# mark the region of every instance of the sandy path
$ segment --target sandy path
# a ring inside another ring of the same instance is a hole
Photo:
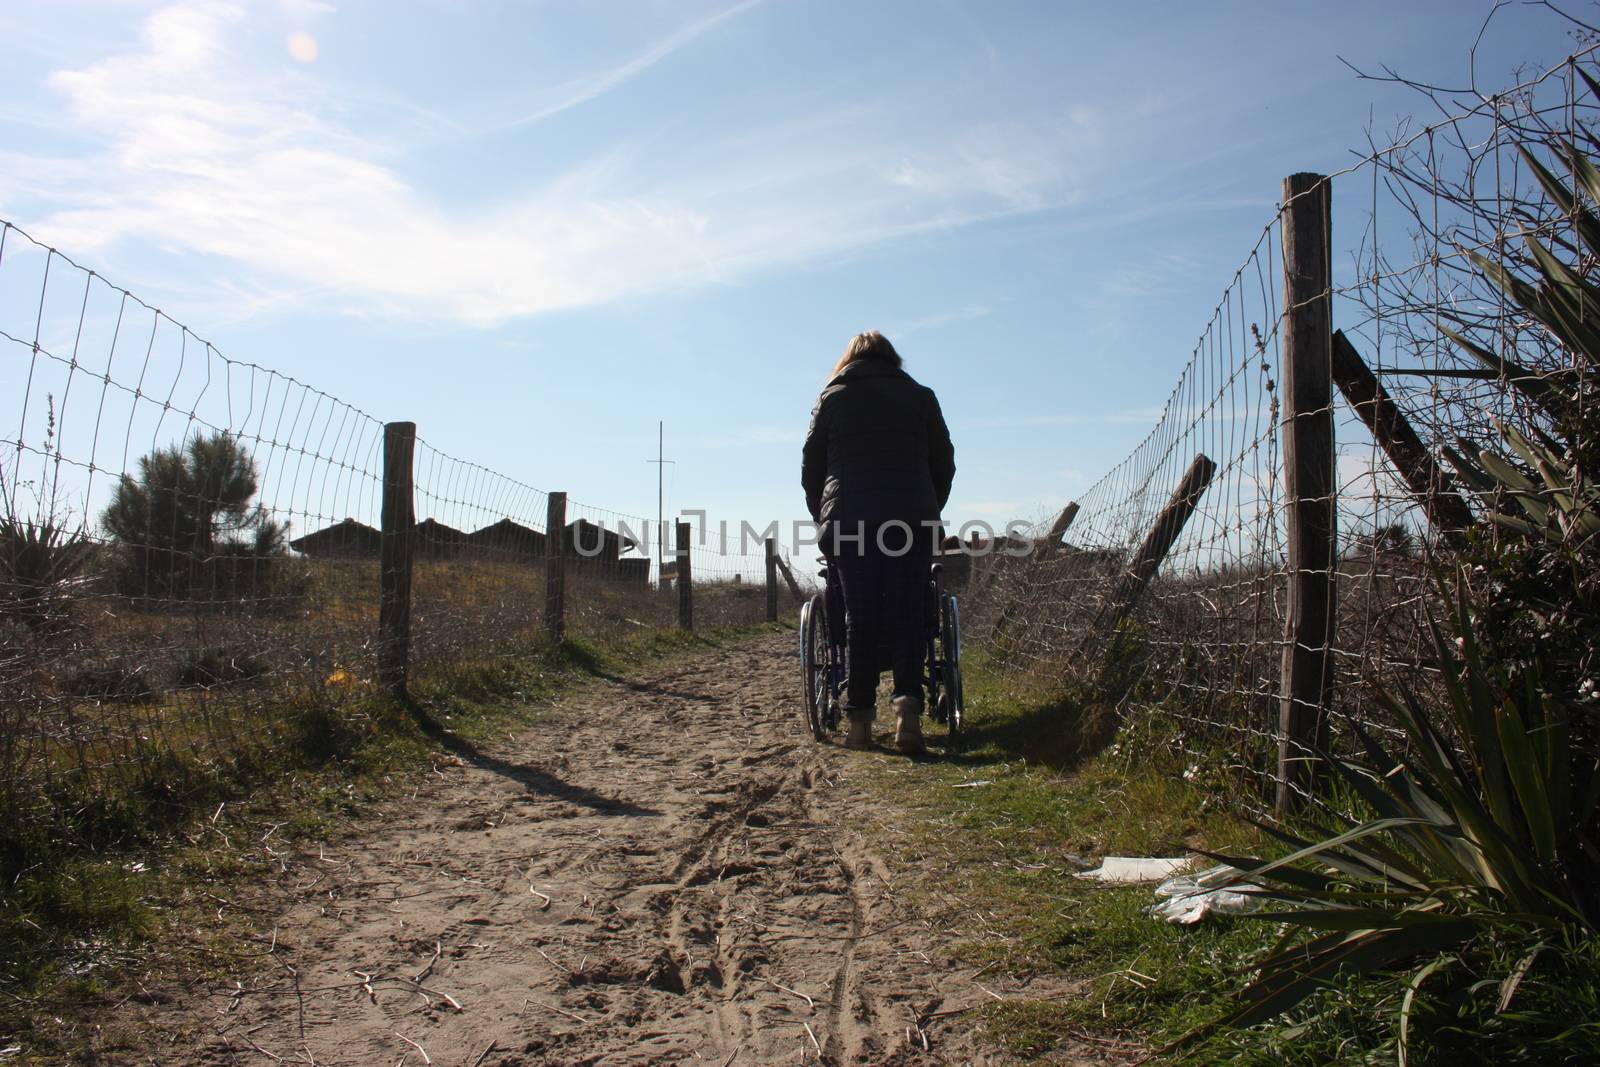
[[[916,1017],[980,1002],[987,996],[950,958],[943,927],[897,900],[892,874],[850,814],[868,803],[850,779],[862,756],[815,744],[802,732],[792,634],[710,649],[644,681],[609,683],[562,703],[532,731],[478,760],[446,768],[414,798],[391,803],[351,837],[288,863],[265,897],[264,927],[276,927],[276,947],[250,976],[187,993],[147,1012],[148,1049],[135,1062],[357,1065],[432,1064],[857,1063],[987,1063],[961,1013],[938,1016],[917,1031]]]

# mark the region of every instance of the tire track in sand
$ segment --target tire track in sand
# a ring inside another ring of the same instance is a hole
[[[949,934],[895,897],[887,867],[861,829],[868,798],[852,779],[866,757],[813,743],[802,726],[793,635],[780,633],[708,649],[642,680],[610,682],[562,701],[528,733],[460,766],[443,767],[414,798],[389,803],[342,839],[280,865],[258,902],[276,933],[275,949],[251,972],[173,992],[172,1002],[139,1008],[143,1048],[129,1062],[195,1065],[308,1061],[327,1067],[420,1061],[487,1067],[541,1064],[990,1063],[964,1015],[946,1015],[926,1024],[927,1045],[911,1024],[922,1014],[981,1001],[985,995],[949,957]]]

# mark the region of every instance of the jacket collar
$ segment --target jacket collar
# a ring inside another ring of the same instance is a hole
[[[859,360],[846,367],[844,371],[833,377],[828,383],[829,387],[851,381],[872,377],[891,377],[910,380],[910,376],[904,370],[878,360]]]

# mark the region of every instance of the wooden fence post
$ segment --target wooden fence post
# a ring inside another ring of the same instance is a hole
[[[767,622],[775,622],[777,618],[778,589],[777,580],[777,555],[776,540],[768,537],[765,541],[766,580],[766,594],[765,617]]]
[[[781,557],[774,556],[775,563],[785,582],[788,589],[797,603],[803,602],[805,598],[790,568]]]
[[[1116,628],[1137,604],[1204,494],[1216,472],[1216,464],[1203,454],[1196,456],[1108,598],[1091,631],[1091,635],[1101,635]]]
[[[1047,552],[1053,555],[1060,552],[1062,548],[1062,539],[1076,518],[1080,508],[1078,502],[1072,501],[1059,514],[1048,533],[1045,548]]]
[[[1463,543],[1463,532],[1475,524],[1475,517],[1464,499],[1451,485],[1444,472],[1362,357],[1341,331],[1335,331],[1332,340],[1331,368],[1333,377],[1350,406],[1363,421],[1442,536],[1455,545]]]
[[[1068,503],[1058,515],[1042,545],[1035,548],[1035,557],[1025,562],[1032,563],[1053,558],[1062,553],[1062,539],[1076,518],[1080,509],[1079,503],[1074,501]],[[993,631],[993,638],[1002,637],[1010,626],[1017,612],[1021,610],[1024,593],[1018,590],[1009,596],[996,619]],[[992,579],[1000,572],[999,561],[991,558],[981,570],[986,577]]]
[[[546,528],[544,628],[549,641],[559,644],[564,638],[564,608],[565,602],[566,512],[567,495],[564,491],[548,493]]]
[[[415,512],[413,459],[417,424],[410,422],[393,422],[384,426],[383,496],[381,505],[379,626],[377,655],[379,683],[400,699],[405,699],[408,673]]]
[[[676,581],[678,589],[678,628],[688,631],[693,631],[692,577],[690,552],[692,533],[691,523],[680,521],[676,523]]]
[[[1332,408],[1331,250],[1331,185],[1325,176],[1301,172],[1284,179],[1282,229],[1284,308],[1282,335],[1283,460],[1288,566],[1285,643],[1281,661],[1277,811],[1285,815],[1314,787],[1317,754],[1326,750],[1333,687],[1331,647],[1335,639],[1336,579],[1336,512],[1335,447]]]

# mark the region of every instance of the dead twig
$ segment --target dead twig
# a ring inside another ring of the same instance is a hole
[[[972,1004],[961,1007],[926,1013],[918,1016],[919,1024],[937,1018],[949,1017],[966,1013],[980,1008],[983,1004]]]
[[[292,977],[297,1006],[297,1017],[299,1033],[302,1043],[305,1039],[304,997],[297,969],[290,965],[287,960],[280,960],[280,962]]]
[[[419,983],[413,982],[403,977],[396,977],[388,980],[397,981],[411,985],[413,991],[423,995],[436,997],[442,1000],[458,1013],[464,1013],[464,1007],[453,997],[447,993],[423,986]]]
[[[534,950],[554,966],[564,972],[569,974],[573,973],[570,968],[549,956],[542,948],[534,945]]]
[[[412,981],[416,982],[420,982],[431,974],[435,965],[442,956],[442,944],[436,940],[435,950],[432,957],[426,966],[413,977]]]
[[[908,1005],[912,1019],[912,1024],[907,1027],[907,1046],[913,1046],[917,1043],[913,1040],[913,1031],[925,1052],[931,1052],[931,1047],[927,1034],[923,1028],[915,1010]]]
[[[538,891],[530,885],[529,890],[530,894],[539,897],[543,902],[539,909],[543,911],[547,910],[551,907],[552,901],[551,897]]]
[[[278,1055],[267,1050],[256,1043],[251,1039],[246,1036],[245,1040],[253,1049],[277,1062],[284,1062],[284,1057]]]
[[[529,1003],[559,1013],[582,1023],[586,1024],[590,1021],[585,1017],[556,1005],[546,1003],[526,997],[524,1005],[524,1010]]]
[[[812,1044],[815,1049],[820,1060],[823,1056],[822,1048],[814,1032],[808,1023],[803,1022],[802,1024],[808,1037],[810,1038]]]
[[[393,1035],[400,1038],[403,1042],[415,1049],[422,1057],[425,1064],[431,1065],[431,1058],[425,1049],[419,1044],[396,1031],[392,1031]]]
[[[497,1046],[497,1040],[492,1038],[489,1044],[478,1056],[469,1067],[479,1067],[491,1052],[495,1050]]]
[[[805,1000],[811,1010],[815,1011],[815,1003],[812,997],[802,992],[783,985],[764,977],[759,977],[758,980],[770,985],[779,990],[790,994]]]

